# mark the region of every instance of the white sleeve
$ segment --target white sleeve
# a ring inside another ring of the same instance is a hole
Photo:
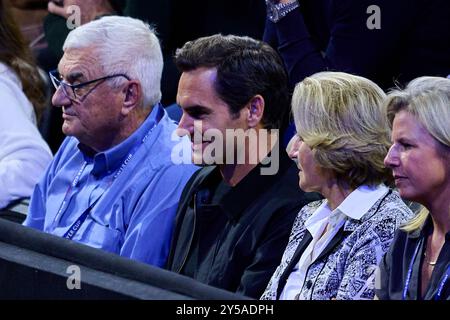
[[[40,178],[48,164],[52,158],[51,152],[48,146],[41,136],[36,126],[33,122],[34,115],[32,106],[19,86],[4,74],[0,74],[0,208],[4,208],[12,201],[24,197],[29,197],[32,193],[34,187]]]

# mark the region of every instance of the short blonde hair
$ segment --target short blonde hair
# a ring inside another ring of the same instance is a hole
[[[405,90],[396,89],[391,91],[388,96],[386,102],[387,115],[391,128],[396,114],[401,111],[406,111],[413,115],[444,148],[450,147],[450,79],[438,77],[420,77],[410,82]],[[427,218],[429,213],[427,209],[423,208],[417,216],[407,225],[403,229],[406,231],[412,231],[421,228]]]
[[[333,171],[338,179],[347,183],[353,188],[363,185],[373,185],[393,180],[390,172],[384,165],[384,159],[390,146],[390,131],[383,107],[383,102],[386,96],[382,89],[373,82],[362,77],[339,72],[321,72],[305,79],[296,86],[293,96],[292,106],[295,123],[298,134],[303,140],[314,152],[314,156],[319,165]]]

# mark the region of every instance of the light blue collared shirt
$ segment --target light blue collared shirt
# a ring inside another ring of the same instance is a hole
[[[74,137],[66,138],[44,176],[35,188],[24,225],[62,237],[92,203],[99,199],[73,238],[73,240],[114,253],[160,267],[165,264],[168,254],[175,215],[181,193],[185,185],[191,176],[198,168],[190,164],[174,165],[171,159],[172,149],[181,141],[172,141],[172,133],[177,127],[160,105],[156,105],[142,125],[128,138],[118,145],[106,151],[94,155]],[[181,142],[187,144],[186,149],[190,150],[190,141],[184,137]],[[124,166],[125,159],[135,151],[130,161]],[[79,173],[78,185],[70,187]],[[122,172],[113,180],[120,168],[124,168]],[[161,121],[157,122],[158,115],[162,115]],[[61,208],[65,198],[67,204]],[[148,134],[145,143],[141,141]]]

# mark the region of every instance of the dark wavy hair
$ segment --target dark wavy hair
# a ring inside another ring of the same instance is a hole
[[[10,67],[16,73],[22,84],[23,91],[34,107],[38,120],[45,106],[45,86],[34,60],[29,49],[25,43],[18,26],[13,19],[8,0],[0,0],[0,61]]]
[[[281,59],[275,50],[265,43],[251,38],[231,35],[225,36],[218,34],[207,37],[203,37],[186,43],[182,48],[177,50],[174,61],[181,72],[188,72],[201,67],[217,68],[217,78],[214,85],[217,94],[228,106],[232,115],[236,114],[256,95],[261,95],[265,101],[265,107],[262,122],[265,129],[279,129],[283,131],[287,125],[290,108],[290,95],[287,74]]]

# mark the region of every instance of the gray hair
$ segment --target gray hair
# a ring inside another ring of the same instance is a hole
[[[122,73],[127,75],[132,79],[138,80],[142,87],[144,107],[152,106],[161,100],[161,80],[163,65],[163,57],[159,41],[153,29],[147,24],[137,19],[127,17],[113,16],[107,16],[81,26],[70,32],[63,46],[63,50],[93,47],[97,50],[102,64],[103,70],[109,75]]]
[[[410,82],[405,90],[392,90],[389,94],[386,102],[388,119],[391,126],[397,113],[404,110],[415,116],[424,126],[435,139],[444,145],[450,147],[450,80],[445,78],[437,77],[420,77]]]

